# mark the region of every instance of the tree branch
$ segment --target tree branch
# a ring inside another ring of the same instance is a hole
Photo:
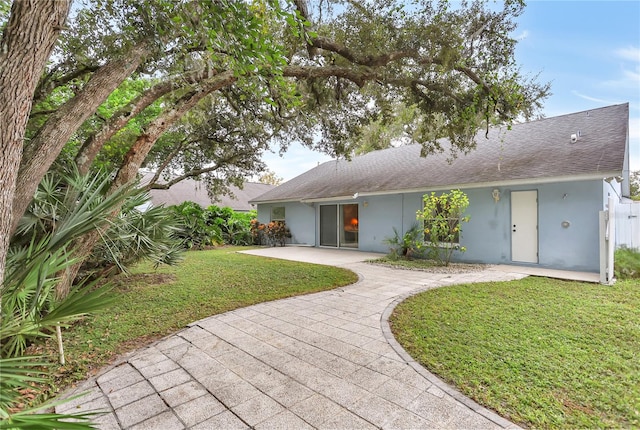
[[[154,175],[149,182],[149,185],[152,186],[157,182],[162,172],[183,148],[188,139],[186,138],[179,142],[176,146],[164,160],[156,171]]]
[[[375,56],[370,55],[362,56],[354,52],[350,49],[343,45],[324,37],[319,36],[313,39],[311,42],[314,47],[339,54],[344,58],[353,64],[370,67],[380,67],[385,66],[392,62],[407,58],[412,58],[417,59],[418,55],[417,51],[411,50],[397,51]]]
[[[99,69],[99,66],[95,65],[85,65],[56,79],[53,79],[53,73],[46,75],[39,83],[35,91],[33,102],[34,106],[43,101],[53,90],[70,82],[75,79],[82,77]]]
[[[95,158],[105,143],[127,124],[131,119],[135,117],[153,103],[165,95],[185,86],[185,84],[193,84],[201,81],[211,75],[211,71],[207,70],[202,70],[177,77],[171,80],[159,83],[153,86],[124,106],[111,117],[101,128],[98,132],[93,134],[86,139],[75,158],[80,173],[85,174],[88,172]]]
[[[167,182],[162,184],[151,182],[147,185],[147,189],[161,189],[165,190],[182,181],[189,178],[197,177],[203,174],[215,171],[239,158],[241,156],[250,154],[250,151],[241,151],[218,161],[215,165],[199,169],[193,169],[179,176],[178,176]]]
[[[374,72],[370,70],[356,70],[346,67],[328,66],[324,67],[304,66],[286,66],[283,70],[283,76],[287,77],[304,78],[317,78],[338,77],[350,80],[360,87],[363,87],[366,82],[378,79],[378,75]]]
[[[135,71],[149,51],[146,43],[142,42],[133,47],[127,56],[113,60],[100,68],[83,87],[81,91],[74,97],[61,106],[55,114],[51,115],[35,136],[24,149],[24,154],[19,170],[13,210],[13,230],[30,203],[38,185],[67,142],[82,124],[115,89],[123,81]]]
[[[167,109],[157,118],[149,124],[147,126],[143,134],[139,136],[125,156],[121,166],[110,188],[111,191],[115,190],[134,179],[140,166],[159,137],[172,125],[201,100],[208,95],[218,90],[235,82],[237,79],[232,71],[227,71],[219,74],[212,78],[205,81],[179,99],[172,108]]]

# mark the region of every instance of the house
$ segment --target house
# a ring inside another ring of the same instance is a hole
[[[467,194],[470,203],[466,213],[471,220],[463,225],[459,244],[468,250],[454,255],[456,261],[498,264],[533,265],[546,268],[598,272],[600,268],[600,230],[599,212],[604,210],[610,197],[618,201],[629,194],[629,104],[612,106],[513,125],[511,129],[497,128],[478,132],[476,149],[449,162],[450,156],[447,152],[422,158],[419,145],[407,145],[373,152],[348,160],[335,160],[324,163],[252,200],[257,205],[259,221],[263,223],[278,219],[285,220],[292,234],[291,242],[319,247],[341,247],[377,252],[389,252],[383,240],[393,236],[393,228],[404,234],[416,220],[416,212],[423,207],[423,194],[460,189]]]
[[[249,201],[274,188],[274,185],[252,182],[245,182],[243,188],[241,189],[233,185],[229,187],[232,195],[227,195],[219,196],[217,201],[212,200],[209,196],[204,182],[197,181],[189,178],[181,181],[173,185],[168,189],[154,189],[150,190],[151,202],[153,206],[158,206],[164,204],[165,206],[178,205],[186,201],[192,201],[205,208],[211,205],[215,205],[221,207],[229,207],[235,211],[242,212],[248,212],[254,208]],[[146,178],[150,179],[151,175],[143,175],[143,183]]]

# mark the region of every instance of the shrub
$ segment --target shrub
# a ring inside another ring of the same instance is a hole
[[[49,174],[43,181],[29,210],[21,220],[18,230],[12,239],[7,258],[4,283],[0,285],[0,346],[0,428],[95,428],[90,421],[94,413],[64,414],[36,414],[52,407],[49,403],[35,408],[27,404],[24,393],[39,394],[39,385],[52,376],[51,364],[43,357],[32,357],[24,355],[26,347],[35,340],[57,334],[62,360],[62,329],[88,314],[105,307],[112,298],[108,285],[98,287],[96,283],[76,285],[69,294],[60,297],[55,293],[60,274],[77,262],[72,243],[82,236],[106,224],[111,215],[132,193],[129,187],[125,187],[108,196],[105,192],[112,178],[104,172],[80,177],[77,171],[59,177]]]
[[[462,252],[467,250],[459,244],[462,230],[461,223],[469,221],[470,216],[462,216],[469,204],[467,195],[459,190],[452,190],[451,192],[438,195],[434,192],[423,196],[424,206],[423,210],[417,212],[417,219],[424,222],[425,243],[429,250],[428,256],[443,265],[449,265],[455,250]]]
[[[619,279],[640,279],[640,250],[626,247],[623,246],[615,251],[614,260],[615,261],[614,268],[615,276]]]
[[[152,207],[144,211],[137,209],[150,201],[148,192],[140,191],[135,195],[126,201],[119,215],[108,229],[83,265],[83,270],[99,271],[102,275],[109,275],[115,272],[126,272],[127,268],[143,260],[149,260],[157,265],[162,264],[174,265],[181,260],[182,247],[181,242],[177,235],[180,230],[179,222],[170,209],[163,206]]]
[[[382,242],[390,246],[389,258],[394,260],[402,257],[408,260],[415,256],[420,256],[423,251],[424,245],[421,239],[422,231],[420,225],[416,222],[401,236],[395,227],[393,227],[394,236],[390,238],[385,238]]]
[[[194,202],[186,201],[179,205],[170,207],[178,219],[180,224],[180,228],[176,235],[180,240],[184,249],[202,249],[207,246],[218,245],[224,243],[222,236],[222,232],[220,228],[205,211],[201,206]]]
[[[255,210],[248,213],[237,212],[228,207],[221,208],[217,206],[213,205],[208,207],[205,211],[207,222],[217,225],[220,229],[223,242],[226,244],[244,246],[252,243],[251,225],[251,221],[256,215]]]
[[[266,225],[261,223],[256,219],[252,219],[250,223],[250,229],[252,240],[253,245],[267,245],[267,238],[265,228],[266,230]]]
[[[271,221],[270,223],[266,224],[259,223],[257,219],[253,219],[250,224],[251,226],[251,235],[254,244],[259,245],[278,246],[276,245],[285,246],[286,238],[291,238],[291,234],[289,229],[286,225],[284,221]]]
[[[247,213],[237,212],[229,207],[220,207],[212,205],[204,209],[194,202],[187,201],[172,208],[181,220],[182,227],[179,233],[184,249],[201,249],[207,246],[226,244],[231,245],[245,246],[254,242],[252,231],[251,221],[257,215],[255,210]]]

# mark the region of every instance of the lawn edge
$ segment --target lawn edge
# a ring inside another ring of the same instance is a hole
[[[398,355],[419,374],[435,386],[465,406],[489,420],[498,426],[505,429],[520,429],[521,427],[510,421],[484,406],[479,404],[467,396],[461,393],[458,389],[442,380],[428,370],[411,356],[396,339],[392,331],[389,323],[389,319],[395,308],[402,302],[411,297],[429,290],[433,289],[433,287],[427,287],[399,297],[389,304],[383,312],[381,316],[381,327],[383,335],[387,342]]]

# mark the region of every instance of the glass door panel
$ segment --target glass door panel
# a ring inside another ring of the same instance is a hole
[[[340,233],[340,247],[345,247],[358,248],[358,233],[359,229],[358,208],[358,204],[345,204],[340,206],[340,221],[339,225]]]
[[[337,236],[338,214],[337,205],[320,205],[320,246],[329,246],[338,247]]]

